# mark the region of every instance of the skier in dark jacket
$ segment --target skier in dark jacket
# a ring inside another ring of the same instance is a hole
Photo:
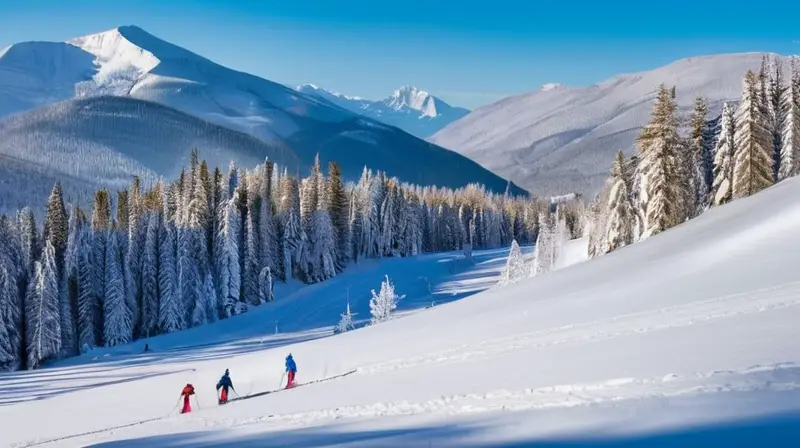
[[[285,358],[286,371],[288,375],[288,379],[286,388],[294,387],[294,381],[297,370],[296,364],[290,352],[290,354]]]
[[[218,401],[220,405],[227,403],[228,399],[228,390],[231,389],[235,390],[233,386],[232,380],[230,378],[228,369],[226,369],[225,373],[220,379],[216,386],[216,390],[219,391],[222,387],[222,391]]]

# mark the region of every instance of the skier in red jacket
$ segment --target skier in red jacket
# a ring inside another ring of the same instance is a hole
[[[194,388],[192,384],[187,384],[183,389],[181,393],[183,397],[184,401],[183,407],[180,414],[191,412],[190,396],[195,394]]]

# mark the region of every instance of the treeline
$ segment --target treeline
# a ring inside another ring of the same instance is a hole
[[[48,201],[43,228],[38,227],[31,208],[22,209],[14,217],[0,216],[0,367],[7,370],[37,367],[47,361],[75,355],[99,347],[110,347],[161,334],[174,332],[224,319],[274,299],[274,283],[294,279],[308,284],[325,280],[343,271],[347,264],[365,258],[412,256],[419,253],[505,246],[513,240],[528,244],[537,238],[540,212],[548,209],[549,203],[526,198],[494,194],[475,184],[458,190],[403,184],[381,172],[364,171],[358,183],[345,185],[338,164],[331,161],[325,176],[318,159],[306,179],[293,178],[268,161],[252,170],[237,169],[232,163],[225,174],[218,168],[212,171],[193,150],[189,166],[176,181],[145,186],[137,177],[128,188],[114,194],[103,188],[95,193],[91,210],[65,204],[60,183],[55,185]],[[572,219],[571,231],[580,232],[579,219]]]
[[[744,77],[742,98],[737,107],[726,103],[723,108],[719,135],[710,131],[707,119],[707,102],[702,98],[697,99],[691,116],[687,120],[679,115],[675,97],[675,88],[660,87],[650,123],[643,130],[637,140],[637,155],[627,160],[619,151],[606,186],[589,209],[589,255],[595,257],[657,234],[697,216],[712,207],[755,194],[777,182],[796,175],[800,172],[800,66],[796,58],[791,59],[790,79],[786,82],[781,61],[764,56],[759,73],[748,71]],[[688,122],[688,132],[680,133],[681,124]]]

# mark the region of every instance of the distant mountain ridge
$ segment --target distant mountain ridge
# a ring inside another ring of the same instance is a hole
[[[226,68],[192,52],[162,40],[135,26],[124,26],[104,32],[76,38],[62,43],[30,42],[13,45],[0,53],[0,118],[22,113],[60,101],[113,95],[153,102],[196,117],[208,122],[251,135],[274,147],[288,148],[299,162],[301,171],[309,168],[317,152],[324,164],[333,159],[340,163],[344,177],[353,181],[358,178],[365,165],[410,183],[458,188],[471,183],[481,183],[494,192],[504,192],[508,182],[469,159],[377,121],[337,106],[317,96],[304,94],[286,86],[245,73]],[[512,193],[523,194],[524,190],[512,184]],[[175,147],[174,151],[189,152],[190,147]],[[113,149],[115,142],[102,142]],[[442,170],[443,165],[454,169]]]
[[[737,53],[687,58],[650,71],[619,75],[594,85],[583,87],[573,87],[546,85],[537,91],[506,98],[476,110],[464,118],[451,124],[430,138],[432,142],[457,151],[477,161],[488,168],[526,188],[534,194],[544,196],[576,192],[591,196],[601,189],[607,177],[613,157],[619,149],[629,156],[635,152],[635,141],[641,129],[650,119],[657,86],[662,83],[676,87],[677,100],[683,114],[688,114],[697,96],[705,96],[709,103],[709,120],[718,117],[724,102],[739,102],[742,90],[742,79],[748,69],[758,70],[764,53]],[[787,57],[773,55],[781,60],[787,75],[789,66]]]
[[[394,90],[392,94],[386,98],[376,101],[355,96],[351,96],[327,90],[313,84],[303,84],[295,88],[300,92],[322,98],[345,109],[377,120],[399,128],[420,138],[429,137],[449,124],[471,113],[468,109],[452,106],[440,99],[423,90],[407,85]]]

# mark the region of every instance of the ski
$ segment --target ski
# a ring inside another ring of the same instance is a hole
[[[254,398],[271,394],[283,391],[295,389],[302,386],[328,381],[336,379],[356,373],[357,370],[354,369],[345,373],[317,380],[315,380],[303,383],[297,383],[293,386],[289,388],[283,388],[249,394],[243,397],[238,397],[228,400],[228,403]]]

